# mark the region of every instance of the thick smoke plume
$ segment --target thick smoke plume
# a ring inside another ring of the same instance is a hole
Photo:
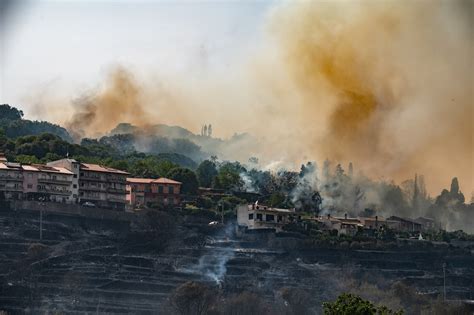
[[[410,177],[418,169],[427,174],[434,169],[437,174],[430,177],[430,182],[436,181],[435,186],[447,181],[446,176],[461,174],[464,183],[472,188],[473,131],[472,126],[473,110],[473,76],[472,59],[473,53],[472,2],[434,2],[422,1],[413,3],[364,1],[360,2],[311,2],[295,5],[286,5],[274,12],[271,21],[271,29],[275,35],[283,66],[302,101],[295,103],[294,110],[306,118],[305,123],[297,128],[312,130],[311,125],[323,125],[322,132],[314,134],[307,133],[300,139],[317,154],[323,154],[331,159],[347,162],[351,159],[372,175],[395,177],[399,179]]]
[[[426,175],[427,189],[434,194],[438,192],[456,175],[466,191],[473,191],[473,131],[472,127],[473,109],[473,1],[419,1],[410,3],[393,1],[326,2],[309,1],[279,4],[268,13],[266,32],[256,53],[244,60],[236,60],[224,71],[170,76],[157,79],[139,81],[123,69],[116,70],[98,92],[78,101],[68,127],[80,136],[91,136],[106,132],[121,122],[129,122],[141,126],[158,123],[181,125],[197,133],[203,122],[212,122],[216,136],[230,136],[234,132],[247,132],[262,139],[257,146],[245,142],[245,147],[234,147],[235,158],[245,161],[253,155],[265,164],[278,158],[284,166],[298,166],[304,159],[321,161],[326,158],[345,164],[352,160],[369,176],[377,178],[383,176],[400,181],[411,177],[417,172]]]
[[[140,126],[147,126],[151,121],[145,110],[142,98],[142,92],[139,85],[133,77],[133,75],[124,68],[119,67],[114,69],[109,74],[105,85],[98,91],[90,95],[86,95],[75,101],[75,112],[70,120],[66,122],[66,126],[73,133],[76,138],[81,138],[87,136],[102,135],[114,128],[121,122],[126,122],[138,124]]]

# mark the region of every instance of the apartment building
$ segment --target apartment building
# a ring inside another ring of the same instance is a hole
[[[22,165],[19,163],[6,162],[3,158],[0,162],[0,193],[4,199],[8,199],[23,200],[21,199],[38,200],[41,198],[43,200],[68,203],[72,203],[71,195],[72,179],[72,173],[64,168],[58,168],[41,165]]]
[[[295,209],[288,209],[274,208],[256,203],[249,205],[240,205],[237,209],[237,218],[238,226],[245,228],[248,230],[273,230],[280,232],[286,224],[290,223],[295,213]]]
[[[63,159],[51,162],[46,165],[39,164],[27,165],[8,162],[4,156],[0,154],[0,199],[13,199],[42,200],[58,202],[83,204],[87,202],[98,207],[110,208],[124,210],[126,203],[126,180],[128,173],[120,170],[94,164],[80,163],[72,159]],[[167,188],[167,194],[174,189]],[[156,188],[160,192],[163,188]]]
[[[180,182],[165,178],[152,179],[146,178],[127,178],[127,202],[134,208],[139,208],[145,206],[149,206],[153,204],[164,205],[177,205],[181,203],[180,191],[182,183]]]
[[[23,165],[23,199],[40,200],[40,199],[49,201],[67,203],[74,203],[72,192],[73,182],[73,173],[65,168],[35,164],[33,165]]]
[[[71,197],[72,203],[79,203],[79,183],[80,167],[80,163],[73,159],[65,158],[67,159],[63,159],[47,163],[47,166],[60,167],[66,169],[72,173],[72,183],[71,190],[72,194]]]
[[[76,200],[81,204],[87,203],[92,204],[98,207],[109,208],[124,210],[126,202],[126,180],[128,173],[123,171],[95,164],[84,163],[80,163],[72,159],[61,159],[63,160],[54,161],[47,164],[48,166],[61,167],[65,168],[73,173],[73,190],[72,194],[77,196]]]
[[[3,157],[0,161],[0,199],[23,199],[23,171],[22,166],[18,163],[14,163],[8,162]]]

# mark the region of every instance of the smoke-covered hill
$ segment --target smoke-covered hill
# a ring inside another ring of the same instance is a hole
[[[246,161],[255,154],[251,149],[257,147],[257,140],[252,136],[246,133],[240,134],[234,134],[230,139],[225,139],[215,138],[208,134],[196,134],[183,127],[160,124],[144,127],[138,127],[132,124],[126,123],[120,123],[105,136],[101,138],[101,141],[114,145],[123,150],[129,150],[133,149],[141,152],[152,153],[177,153],[186,155],[197,161],[203,160],[212,156],[217,156],[223,160],[233,160]]]

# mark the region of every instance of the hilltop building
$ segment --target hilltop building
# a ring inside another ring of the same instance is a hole
[[[2,161],[0,164],[0,191],[5,199],[21,199],[23,195],[23,172],[22,166],[18,163],[13,163]]]
[[[65,203],[74,203],[72,192],[72,185],[73,173],[66,169],[61,167],[54,167],[37,164],[32,165],[23,165],[23,172],[24,182],[23,189],[24,199],[38,200],[39,199]]]
[[[80,163],[73,159],[62,159],[57,161],[49,162],[47,166],[62,167],[73,173],[73,190],[72,194],[75,201],[83,204],[87,202],[91,203],[99,207],[110,208],[121,210],[125,210],[126,200],[126,180],[128,173],[123,171],[95,164]]]
[[[244,205],[238,206],[237,211],[237,221],[239,227],[249,230],[274,230],[278,232],[282,231],[284,226],[292,222],[292,219],[295,214],[295,209],[282,209],[256,204]]]
[[[391,221],[396,222],[394,228],[395,230],[409,232],[420,232],[422,229],[422,224],[411,219],[399,217],[397,216],[392,216],[388,218]]]
[[[126,190],[127,194],[126,197],[127,203],[131,205],[134,209],[145,206],[149,206],[153,204],[158,205],[179,205],[181,202],[180,192],[182,183],[180,182],[165,178],[152,179],[148,178],[127,178],[126,183]]]
[[[3,158],[0,162],[0,191],[4,199],[10,199],[19,200],[23,199],[36,200],[42,200],[67,203],[72,203],[72,172],[60,167],[51,167],[39,164],[29,165],[23,165],[19,163],[6,162]]]

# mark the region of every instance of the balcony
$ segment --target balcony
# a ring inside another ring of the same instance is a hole
[[[39,191],[37,192],[44,193],[59,195],[72,195],[72,191],[66,190],[58,190],[47,188],[42,188],[37,190]]]
[[[80,176],[79,179],[81,181],[95,182],[108,183],[120,183],[125,184],[126,182],[126,178],[107,178],[96,177]]]
[[[23,187],[22,186],[16,187],[6,186],[4,185],[0,185],[0,191],[8,191],[17,192],[21,192],[23,191]]]
[[[286,223],[283,221],[265,221],[256,219],[255,221],[254,221],[256,225],[262,226],[267,225],[283,225]]]
[[[106,189],[107,191],[107,192],[111,193],[115,193],[124,194],[126,191],[125,187],[123,188],[116,188],[110,187]]]
[[[1,174],[0,172],[0,180],[5,181],[23,181],[23,175],[11,175]]]
[[[100,187],[94,186],[81,186],[80,185],[79,190],[86,191],[91,191],[96,192],[105,193],[107,192],[107,188]]]
[[[67,185],[71,185],[72,183],[72,178],[71,180],[63,179],[44,178],[38,178],[38,182],[41,183],[49,183],[56,184]]]

